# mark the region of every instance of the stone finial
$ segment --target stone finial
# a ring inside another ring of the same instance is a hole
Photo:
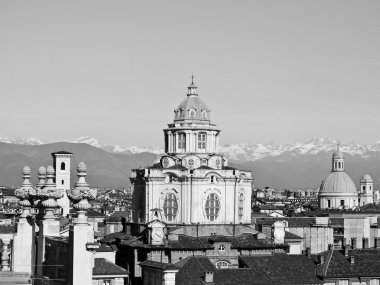
[[[31,173],[31,169],[29,166],[25,166],[22,170],[23,184],[22,182],[21,187],[15,190],[15,196],[20,199],[19,204],[22,206],[23,210],[22,215],[21,213],[21,218],[26,218],[31,215],[30,210],[31,206],[33,202],[33,197],[36,193],[35,189],[30,181]]]
[[[75,223],[78,224],[87,224],[87,219],[86,214],[87,210],[91,209],[91,204],[88,202],[95,199],[97,194],[97,189],[91,189],[85,179],[86,175],[87,168],[85,162],[80,162],[77,168],[77,172],[78,180],[75,186],[72,190],[67,190],[67,195],[73,204],[73,208],[77,210],[78,214],[78,217]]]
[[[41,166],[38,171],[38,178],[39,180],[36,186],[38,188],[42,188],[44,186],[46,178],[46,168],[43,166]]]
[[[45,214],[43,218],[46,219],[55,219],[54,213],[54,209],[58,206],[57,199],[59,199],[63,197],[63,192],[60,190],[56,188],[56,184],[54,182],[54,176],[55,172],[53,167],[52,166],[48,166],[46,170],[46,176],[47,178],[45,183],[41,189],[38,189],[37,194],[36,193],[37,198],[41,200],[39,204],[40,206],[41,207],[45,209]]]

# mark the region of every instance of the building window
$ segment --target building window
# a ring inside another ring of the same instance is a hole
[[[190,118],[194,118],[196,114],[196,111],[193,109],[189,109],[188,112]]]
[[[217,194],[213,193],[212,193],[208,195],[206,202],[205,208],[207,219],[210,221],[214,221],[217,219],[220,208],[220,202]]]
[[[207,111],[206,110],[202,110],[202,117],[203,119],[207,119]]]
[[[65,170],[65,164],[63,161],[61,164],[60,170]]]
[[[340,206],[344,206],[345,205],[345,201],[344,200],[340,200]]]
[[[362,188],[363,192],[365,190],[365,186],[363,184]]]
[[[186,149],[186,135],[185,133],[182,133],[178,134],[178,149]]]
[[[225,246],[223,244],[219,246],[218,251],[225,251]]]
[[[112,284],[112,280],[108,279],[107,280],[103,280],[103,281],[102,285],[111,285]]]
[[[61,180],[61,185],[64,185],[64,180]]]
[[[215,265],[216,267],[217,268],[227,268],[229,267],[229,263],[225,261],[218,261],[218,263],[217,261]]]
[[[331,208],[331,200],[327,200],[328,206],[328,208]]]
[[[240,220],[242,219],[243,215],[244,211],[243,213],[244,207],[244,196],[242,193],[239,195],[238,208],[238,216]]]
[[[163,207],[166,220],[171,222],[172,221],[175,219],[178,209],[178,205],[176,197],[173,193],[168,193],[165,198]]]
[[[198,149],[206,149],[206,133],[198,133]]]

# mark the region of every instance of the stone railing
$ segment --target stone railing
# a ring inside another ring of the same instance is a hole
[[[11,242],[13,239],[14,235],[12,234],[0,234],[0,239],[2,243],[1,256],[1,271],[10,271],[12,262],[11,263],[12,258],[11,253]]]

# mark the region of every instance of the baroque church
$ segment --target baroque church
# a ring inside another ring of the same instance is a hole
[[[338,145],[338,149],[333,153],[332,160],[332,168],[331,172],[323,182],[322,182],[318,196],[320,209],[353,209],[359,206],[363,206],[374,202],[373,189],[373,181],[369,174],[364,174],[360,181],[360,190],[358,191],[353,180],[351,178],[345,171],[345,163],[343,154],[340,150]]]
[[[236,224],[240,223],[247,224],[251,223],[251,192],[252,176],[251,172],[239,170],[228,166],[228,160],[218,151],[220,131],[210,120],[210,110],[198,95],[197,87],[192,79],[186,96],[174,111],[174,121],[164,128],[165,154],[160,157],[158,161],[149,167],[132,170],[131,181],[134,187],[133,216],[134,222],[146,223],[156,217],[168,224]]]

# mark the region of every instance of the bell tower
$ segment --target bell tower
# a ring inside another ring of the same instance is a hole
[[[373,181],[370,175],[367,174],[363,175],[363,176],[360,181],[360,206],[373,203],[374,199],[373,194]]]
[[[62,207],[62,215],[65,216],[69,213],[70,206],[70,202],[66,194],[66,190],[70,190],[70,184],[71,158],[73,154],[69,152],[63,150],[58,152],[52,153],[55,172],[55,181],[57,189],[63,190],[64,194],[62,198],[58,200],[58,204]]]

